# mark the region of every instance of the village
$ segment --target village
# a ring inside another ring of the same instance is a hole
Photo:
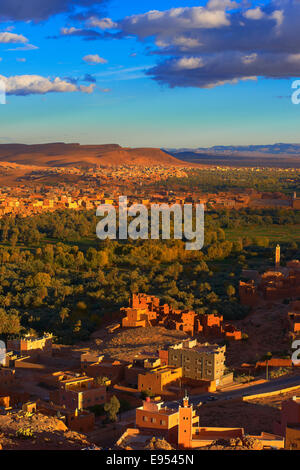
[[[192,191],[184,188],[176,187],[176,191],[162,187],[159,183],[166,182],[171,178],[175,181],[188,181],[188,176],[193,174],[193,169],[188,167],[156,165],[148,166],[129,165],[88,167],[88,168],[67,166],[53,167],[29,167],[25,165],[12,164],[1,162],[0,173],[1,188],[0,193],[0,216],[8,215],[22,217],[65,209],[76,210],[94,210],[101,204],[111,204],[117,207],[119,195],[127,195],[129,204],[141,203],[147,206],[156,203],[179,204],[203,204],[205,208],[236,210],[247,208],[258,209],[270,208],[300,210],[300,198],[295,191],[290,195],[281,193],[265,192],[246,187],[243,191],[239,190],[219,191],[215,192],[203,191],[199,188]],[[211,167],[209,171],[213,175],[225,175],[232,170],[228,168]],[[262,174],[262,169],[248,168],[249,174]],[[296,169],[290,181],[297,181],[298,174]],[[282,176],[285,177],[286,170],[282,169]]]
[[[129,307],[120,308],[118,323],[108,325],[90,348],[83,344],[71,347],[56,344],[52,332],[39,337],[29,335],[8,339],[0,371],[0,420],[20,417],[29,423],[27,428],[19,428],[19,436],[30,439],[34,435],[30,424],[35,417],[43,416],[58,420],[71,432],[77,433],[93,446],[132,450],[154,446],[155,442],[165,442],[173,449],[198,449],[221,445],[255,449],[298,449],[300,432],[300,402],[297,365],[290,358],[268,357],[263,361],[240,363],[238,367],[229,367],[227,351],[244,341],[244,332],[235,325],[224,321],[222,316],[214,314],[197,315],[194,311],[175,310],[152,295],[133,293]],[[300,280],[300,260],[291,260],[282,268],[279,244],[276,249],[274,266],[260,277],[247,273],[251,278],[250,285],[240,280],[241,302],[251,303],[252,308],[272,302],[272,309],[280,299],[290,298],[284,318],[286,330],[292,339],[297,338],[300,330],[300,305],[298,300]],[[283,398],[280,402],[281,411],[278,420],[266,429],[249,433],[248,428],[250,421],[246,419],[242,426],[232,426],[222,419],[222,426],[202,425],[202,409],[241,403],[279,395]],[[145,330],[153,349],[146,353],[142,347],[124,355],[109,354],[103,345],[123,331],[129,339],[131,330],[136,337]],[[235,380],[237,370],[250,374],[254,377],[243,383]],[[286,372],[277,380],[272,380],[268,373],[285,367]],[[157,348],[155,342],[156,330],[160,339]]]

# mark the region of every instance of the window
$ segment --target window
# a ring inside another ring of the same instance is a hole
[[[143,421],[146,422],[148,421],[148,417],[147,416],[143,416]]]

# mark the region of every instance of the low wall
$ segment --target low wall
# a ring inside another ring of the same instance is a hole
[[[24,357],[26,358],[22,358],[15,360],[14,367],[14,368],[18,369],[17,368],[27,369],[40,370],[47,371],[48,369],[48,367],[44,365],[37,363],[31,362],[32,359],[29,357]]]
[[[243,401],[251,400],[253,399],[262,398],[279,395],[282,394],[299,389],[300,389],[300,384],[295,386],[281,389],[275,391],[257,394],[250,395],[242,397]]]
[[[226,391],[237,390],[263,384],[267,382],[265,379],[261,379],[253,381],[244,383],[237,383],[230,385],[222,387],[221,388],[222,391]]]

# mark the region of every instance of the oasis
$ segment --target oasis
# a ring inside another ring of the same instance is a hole
[[[160,234],[163,240],[171,239],[171,222],[173,214],[173,238],[180,240],[186,239],[185,250],[198,250],[202,249],[204,242],[204,208],[203,204],[185,204],[182,206],[179,204],[167,205],[169,204],[150,204],[150,211],[148,207],[142,204],[134,204],[128,207],[128,200],[127,196],[119,196],[118,217],[116,207],[110,204],[105,204],[98,206],[96,213],[97,216],[102,218],[97,225],[96,230],[97,237],[102,240],[108,239],[115,240],[113,239],[125,240],[129,238],[133,240],[143,239],[144,240],[149,239],[156,240],[160,238]]]

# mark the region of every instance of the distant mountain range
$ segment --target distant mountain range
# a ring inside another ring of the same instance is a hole
[[[154,148],[125,148],[116,144],[98,145],[82,145],[75,143],[68,144],[58,142],[52,143],[31,145],[21,144],[0,144],[0,162],[7,162],[21,165],[34,166],[60,167],[67,166],[87,168],[95,166],[106,166],[135,165],[149,167],[157,165],[168,166],[238,166],[258,166],[293,167],[300,168],[300,144],[287,144],[236,146],[216,146],[208,148],[200,147],[196,149],[184,148],[175,149],[169,148],[164,149]]]
[[[166,149],[165,150],[171,153],[180,153],[184,152],[212,154],[218,154],[222,155],[231,153],[232,154],[247,154],[247,155],[255,153],[278,155],[287,154],[292,155],[296,155],[300,156],[300,144],[276,143],[278,144],[266,145],[259,145],[237,146],[215,146],[207,148],[200,147],[195,149],[188,148]]]
[[[23,165],[30,165],[56,167],[68,166],[77,167],[110,166],[129,165],[152,166],[158,165],[171,166],[182,166],[182,162],[168,153],[160,149],[154,148],[138,148],[134,149],[128,148],[124,148],[116,144],[104,145],[87,145],[59,143],[50,143],[48,144],[29,145],[21,144],[0,144],[0,162],[11,162]]]
[[[232,146],[215,146],[208,148],[199,147],[199,148],[183,148],[171,149],[173,148],[163,149],[167,152],[181,160],[206,165],[246,166],[255,166],[300,167],[300,144],[276,143],[278,144],[266,145]]]

